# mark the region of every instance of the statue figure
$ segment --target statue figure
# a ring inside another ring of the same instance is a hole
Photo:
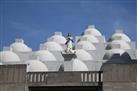
[[[67,53],[75,53],[75,50],[73,50],[73,39],[70,33],[69,32],[67,36],[67,40],[65,44],[66,46],[67,44],[67,47],[65,51]]]

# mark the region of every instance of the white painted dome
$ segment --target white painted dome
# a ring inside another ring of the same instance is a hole
[[[11,51],[3,51],[1,52],[0,53],[0,62],[20,62],[20,59],[18,55]]]
[[[111,40],[111,41],[116,40],[124,40],[122,41],[130,42],[131,41],[129,37],[125,34],[122,32],[116,32],[116,33],[112,35]]]
[[[131,49],[130,45],[126,42],[122,40],[115,40],[111,42],[110,41],[110,45],[109,43],[107,47],[109,47],[111,49],[118,48],[126,50],[127,49]]]
[[[96,50],[96,48],[91,42],[87,41],[81,41],[77,43],[77,45],[81,45],[82,47],[82,49],[87,50]]]
[[[94,36],[101,36],[102,34],[96,29],[94,25],[89,25],[87,29],[86,29],[84,33],[86,34],[90,34]]]
[[[87,40],[88,41],[92,43],[99,43],[99,41],[95,36],[86,34],[82,36],[82,38],[86,38]]]
[[[10,45],[10,47],[14,50],[12,51],[19,52],[31,52],[32,51],[31,48],[29,48],[25,43],[24,45],[24,41],[21,39],[16,39],[16,42]]]
[[[56,61],[56,58],[55,57],[50,51],[46,50],[40,50],[36,52],[36,54],[39,58],[40,61]]]
[[[56,42],[60,44],[65,44],[66,40],[66,38],[61,35],[54,35],[50,37],[49,40]]]
[[[27,72],[43,72],[48,71],[48,69],[46,65],[40,61],[38,60],[29,60],[25,62],[27,65]]]
[[[76,49],[76,54],[77,58],[83,61],[86,61],[93,60],[93,57],[86,51],[82,49]]]
[[[48,50],[53,51],[62,51],[63,49],[61,45],[55,42],[50,42],[52,41],[48,42],[44,43],[44,44],[47,48]]]
[[[121,55],[125,53],[126,52],[122,49],[110,49],[112,50],[108,50],[105,54],[103,59],[109,60],[107,59],[109,59],[115,54],[120,54]]]
[[[4,65],[1,63],[0,61],[0,65]]]
[[[73,66],[72,71],[88,71],[88,68],[85,63],[84,64],[81,60],[77,59],[73,59]]]

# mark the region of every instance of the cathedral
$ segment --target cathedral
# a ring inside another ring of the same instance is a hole
[[[48,38],[46,42],[39,45],[39,50],[34,51],[27,45],[23,39],[15,39],[15,42],[6,47],[3,47],[3,51],[0,52],[0,91],[49,91],[52,89],[57,90],[55,89],[64,90],[74,90],[83,91],[87,90],[94,91],[137,91],[137,51],[136,47],[135,42],[130,39],[124,32],[123,30],[116,30],[114,34],[107,40],[106,40],[104,35],[93,25],[89,25],[83,32],[83,33],[73,38],[70,32],[67,37],[63,36],[62,32],[56,32]]]

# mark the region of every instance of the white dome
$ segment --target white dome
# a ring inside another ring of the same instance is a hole
[[[77,58],[83,61],[92,60],[93,60],[92,56],[86,51],[82,49],[76,49],[76,54]]]
[[[81,45],[84,50],[96,50],[95,46],[90,42],[88,41],[81,41],[77,43],[77,45]]]
[[[88,41],[92,43],[99,43],[99,41],[95,36],[86,34],[82,36],[82,38],[86,38],[87,40]]]
[[[31,48],[29,48],[25,43],[24,45],[24,41],[21,39],[16,39],[16,42],[10,45],[10,47],[14,50],[12,51],[19,52],[31,52],[32,51]]]
[[[40,51],[36,52],[36,54],[39,58],[39,60],[44,61],[56,61],[56,59],[54,55],[50,52],[47,50],[38,50]]]
[[[48,50],[53,51],[62,51],[63,49],[61,45],[55,42],[50,42],[52,41],[48,42],[44,43],[44,44],[47,48]]]
[[[122,33],[116,33],[112,35],[111,40],[111,41],[116,40],[122,40],[128,42],[132,41],[130,39],[126,34]]]
[[[46,65],[40,61],[38,60],[29,60],[25,62],[27,65],[27,72],[43,72],[48,71],[48,69]]]
[[[116,48],[125,49],[126,50],[127,49],[131,49],[130,45],[124,41],[122,40],[115,40],[109,43],[111,44],[108,44],[108,47],[110,47],[110,49]],[[118,46],[117,47],[117,45],[118,45]]]
[[[1,52],[0,53],[0,62],[20,62],[20,59],[18,55],[11,51],[3,51]]]
[[[94,25],[89,25],[87,29],[86,29],[84,33],[86,34],[90,34],[94,36],[101,36],[102,34],[96,29]]]
[[[120,55],[124,54],[125,51],[122,49],[110,49],[112,50],[108,50],[105,54],[103,59],[109,59],[115,54],[120,54]]]
[[[87,68],[86,64],[81,61],[77,59],[73,59],[73,69],[71,70],[76,71],[88,71],[88,66]]]
[[[66,40],[65,37],[64,37],[60,35],[54,35],[50,37],[50,41],[51,40],[60,44],[65,44]]]
[[[3,64],[1,63],[0,63],[1,66]]]

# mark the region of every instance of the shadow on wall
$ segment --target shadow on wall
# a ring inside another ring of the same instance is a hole
[[[113,64],[118,63],[135,63],[136,61],[131,59],[130,55],[126,52],[125,51],[122,55],[118,54],[113,54],[109,60],[104,63],[115,63]]]

